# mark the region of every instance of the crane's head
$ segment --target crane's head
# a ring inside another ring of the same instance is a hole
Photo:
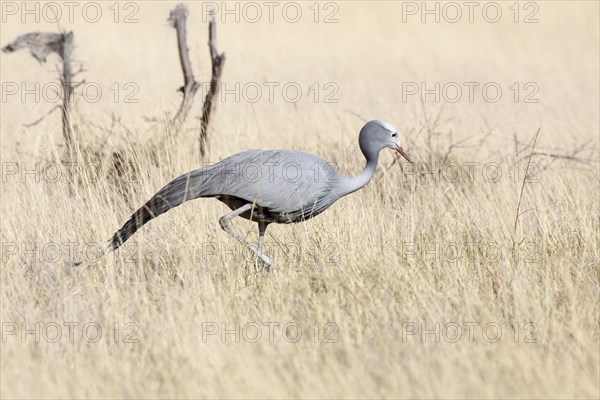
[[[360,132],[359,139],[359,145],[365,156],[377,154],[381,150],[385,148],[390,148],[397,151],[401,155],[408,161],[412,163],[412,161],[401,145],[399,135],[396,129],[390,124],[386,122],[378,120],[372,120],[363,126]]]

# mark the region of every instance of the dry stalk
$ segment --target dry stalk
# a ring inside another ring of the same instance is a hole
[[[541,126],[537,131],[534,138],[532,147],[527,163],[526,169],[523,180],[522,186],[520,192],[515,218],[513,232],[516,233],[516,229],[519,215],[520,207],[524,191],[524,189],[527,179],[532,156],[533,156],[538,137],[540,132]]]

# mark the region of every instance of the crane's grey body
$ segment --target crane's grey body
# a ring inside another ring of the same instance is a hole
[[[234,210],[247,203],[254,204],[254,210],[240,216],[257,221],[284,223],[298,222],[317,215],[345,194],[339,185],[340,179],[333,168],[325,160],[310,154],[296,151],[250,150],[232,156],[215,165],[191,173],[199,178],[198,197],[216,197]]]
[[[270,223],[291,223],[303,221],[318,215],[340,198],[361,188],[370,180],[376,169],[379,152],[382,148],[393,147],[406,157],[399,144],[396,131],[391,125],[380,121],[371,121],[362,128],[359,140],[361,149],[368,162],[362,174],[351,179],[341,175],[326,161],[312,154],[296,151],[274,150],[250,150],[235,154],[213,165],[192,171],[173,180],[158,192],[130,218],[122,228],[113,235],[109,247],[116,249],[148,221],[188,200],[204,197],[215,197],[234,211],[220,218],[222,228],[257,254],[258,262],[270,268],[271,260],[262,253],[266,228]],[[229,226],[229,221],[237,215],[259,223],[259,239],[258,250],[251,245]]]

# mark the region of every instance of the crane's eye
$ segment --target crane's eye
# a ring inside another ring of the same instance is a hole
[[[391,133],[393,134],[390,136],[395,137],[397,136],[397,133]]]

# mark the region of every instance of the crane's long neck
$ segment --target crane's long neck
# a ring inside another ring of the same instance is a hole
[[[341,193],[338,195],[341,197],[347,195],[356,191],[362,188],[368,183],[375,173],[378,162],[379,152],[363,152],[366,159],[366,165],[362,173],[355,177],[349,178],[345,178],[342,183],[341,188]]]

